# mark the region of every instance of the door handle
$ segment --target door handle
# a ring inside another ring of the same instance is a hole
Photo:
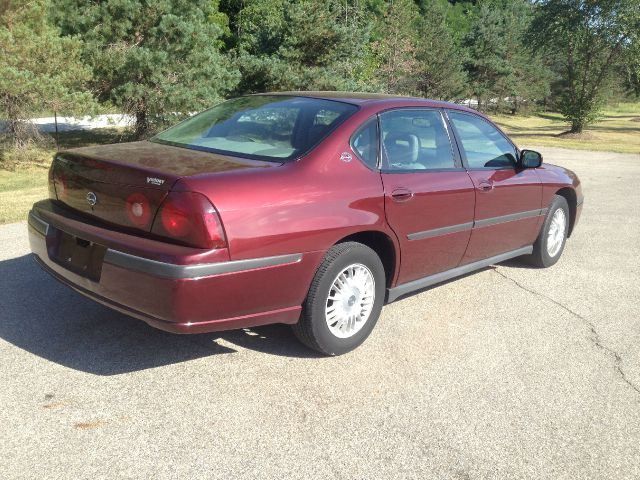
[[[405,202],[409,200],[413,197],[414,193],[409,190],[405,188],[399,188],[395,190],[394,190],[391,195],[392,199],[397,202]]]
[[[482,181],[484,182],[480,182],[477,186],[477,190],[481,191],[482,192],[491,192],[494,188],[493,182],[489,181]]]

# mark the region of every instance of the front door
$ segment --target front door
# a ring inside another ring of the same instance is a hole
[[[458,154],[453,150],[448,128],[441,111],[437,109],[418,109],[413,108],[392,110],[380,114],[381,156],[381,172],[384,188],[387,221],[398,237],[401,248],[400,270],[398,280],[400,284],[456,267],[460,262],[468,244],[473,223],[475,192],[473,183],[463,167]]]
[[[456,134],[465,165],[473,182],[476,194],[475,221],[469,244],[462,263],[469,263],[533,244],[540,229],[543,217],[541,208],[542,196],[542,186],[535,169],[521,169],[517,167],[516,160],[518,153],[516,147],[494,126],[488,121],[476,114],[457,111],[448,111],[448,115]]]

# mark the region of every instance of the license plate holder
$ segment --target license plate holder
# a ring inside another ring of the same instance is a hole
[[[52,258],[55,262],[67,269],[79,275],[94,281],[99,281],[103,262],[106,251],[106,247],[75,236],[64,232],[59,232],[59,237],[57,247]]]

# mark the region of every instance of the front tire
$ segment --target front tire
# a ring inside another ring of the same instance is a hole
[[[564,249],[569,229],[569,207],[565,198],[556,194],[549,208],[540,233],[534,245],[532,254],[524,258],[530,263],[535,266],[542,268],[547,268],[557,263]]]
[[[371,248],[356,242],[346,242],[334,246],[327,253],[316,273],[310,287],[299,322],[293,326],[293,330],[298,339],[308,347],[326,355],[339,355],[351,351],[364,342],[373,329],[378,319],[384,302],[385,286],[385,272],[381,260]]]

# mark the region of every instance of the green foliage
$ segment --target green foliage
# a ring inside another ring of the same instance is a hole
[[[633,48],[640,39],[640,0],[543,0],[538,4],[536,17],[531,29],[531,37],[541,50],[557,56],[560,60],[562,83],[557,104],[559,110],[571,124],[571,132],[580,133],[585,126],[595,121],[598,116],[603,103],[603,94],[611,79],[612,74],[616,71],[616,65],[624,56],[625,50]]]
[[[141,137],[169,122],[210,105],[231,90],[237,82],[237,73],[220,51],[219,39],[224,33],[220,18],[214,10],[212,0],[110,0],[88,4],[83,0],[57,0],[52,15],[65,34],[81,35],[85,42],[84,58],[93,70],[95,81],[93,85],[102,101],[109,101],[136,117],[136,136]]]
[[[378,60],[378,68],[379,76],[378,81],[382,83],[383,90],[392,93],[408,93],[412,90],[415,83],[415,77],[418,67],[416,55],[417,47],[417,32],[419,13],[417,5],[411,0],[395,0],[389,3],[378,26],[380,40],[373,44],[373,49]]]
[[[622,64],[621,72],[623,79],[623,87],[637,99],[640,99],[640,40],[632,44],[626,46]]]
[[[92,107],[92,95],[83,88],[90,77],[90,71],[80,60],[82,42],[76,37],[60,37],[59,31],[48,23],[46,16],[48,5],[47,0],[15,0],[0,4],[0,114],[8,121],[7,130],[14,142],[25,143],[35,132],[25,120],[35,113],[47,109],[72,113],[86,111]]]
[[[239,12],[236,24],[238,38],[235,54],[242,73],[242,79],[237,92],[304,89],[313,90],[344,90],[362,87],[358,80],[360,74],[366,67],[368,29],[362,8],[348,2],[333,0],[319,2],[311,0],[252,0]]]
[[[211,0],[211,12],[209,13],[208,20],[212,24],[216,25],[221,33],[219,38],[214,41],[214,44],[218,49],[225,50],[226,46],[225,40],[229,40],[232,35],[230,27],[230,21],[227,14],[220,10],[220,0]]]
[[[464,1],[434,0],[418,0],[418,4],[423,13],[428,12],[431,5],[435,3],[444,14],[449,33],[453,37],[454,43],[458,45],[462,43],[462,39],[468,34],[471,28],[471,23],[476,6],[475,5],[476,2]]]
[[[528,47],[529,40],[527,34],[531,19],[531,5],[525,0],[496,0],[481,2],[472,18],[470,31],[463,40],[468,55],[466,65],[471,81],[472,94],[477,98],[480,109],[492,103],[498,111],[507,99],[511,110],[514,114],[523,103],[531,103],[547,96],[549,92],[550,73],[543,62],[541,56],[531,51]]]
[[[42,110],[86,113],[95,109],[94,95],[101,104],[136,116],[136,136],[143,137],[162,126],[208,106],[227,95],[267,91],[300,90],[352,90],[385,92],[451,100],[478,98],[480,108],[516,113],[541,103],[559,108],[576,133],[595,119],[607,93],[629,92],[640,97],[640,0],[248,0],[6,0],[0,3],[0,114],[9,120],[9,131],[14,138],[24,137],[21,120]]]
[[[460,50],[456,45],[447,25],[445,9],[440,2],[433,0],[422,1],[420,7],[411,0],[396,0],[386,5],[386,9],[378,20],[374,34],[377,39],[372,44],[377,74],[372,80],[380,90],[392,93],[426,96],[433,98],[449,100],[462,97],[465,79],[460,62],[451,61],[461,56]]]
[[[447,15],[447,9],[443,7],[441,3],[435,0],[422,0],[422,10],[417,27],[418,41],[417,39],[416,57],[418,64],[416,79],[416,94],[426,97],[447,100],[462,99],[467,92],[467,76],[463,70],[463,66],[460,60],[464,54],[462,50],[458,45],[448,22],[451,17]]]

